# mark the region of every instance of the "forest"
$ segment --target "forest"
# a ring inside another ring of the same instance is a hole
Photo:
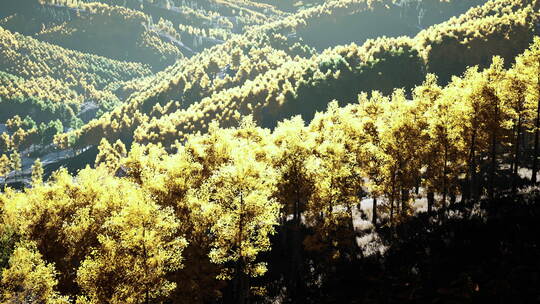
[[[0,7],[0,303],[89,304],[209,303],[534,303],[540,300],[540,179],[540,0],[6,0]]]

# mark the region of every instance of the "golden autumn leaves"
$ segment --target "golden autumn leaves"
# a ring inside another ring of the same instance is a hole
[[[223,279],[233,284],[237,297],[248,298],[252,285],[251,278],[265,274],[266,266],[260,254],[271,249],[270,238],[277,226],[291,220],[296,227],[304,225],[313,230],[299,245],[332,258],[357,255],[354,221],[358,203],[368,195],[379,200],[374,206],[381,218],[372,217],[375,225],[393,225],[413,213],[416,198],[428,196],[429,210],[453,203],[459,195],[464,199],[495,195],[494,177],[503,161],[512,164],[512,178],[517,178],[517,171],[531,157],[523,149],[533,149],[533,163],[539,152],[533,148],[538,129],[540,40],[536,39],[530,49],[518,57],[514,66],[507,70],[496,56],[490,67],[482,71],[471,67],[461,78],[455,77],[446,87],[438,86],[436,77],[431,75],[407,97],[403,90],[396,90],[389,97],[378,93],[360,95],[359,103],[340,107],[334,101],[307,126],[299,116],[283,121],[272,131],[258,127],[249,116],[244,118],[238,127],[222,128],[213,122],[206,134],[189,135],[184,143],[175,145],[171,152],[158,145],[133,145],[129,153],[120,141],[112,145],[103,139],[94,169],[83,169],[74,178],[62,169],[42,184],[40,166],[36,163],[33,187],[20,192],[9,189],[0,198],[0,232],[8,244],[2,266],[2,300],[46,297],[48,303],[60,303],[68,297],[80,303],[115,303],[164,302],[203,301],[219,297]]]
[[[3,245],[0,301],[35,301],[44,303],[66,303],[68,298],[79,303],[202,302],[219,297],[223,281],[231,281],[240,301],[250,296],[251,278],[265,274],[266,266],[260,254],[271,249],[270,238],[276,227],[292,218],[296,228],[303,225],[314,229],[306,239],[298,241],[299,246],[328,254],[330,258],[358,254],[354,237],[354,212],[366,194],[379,200],[374,202],[374,225],[393,225],[413,212],[415,199],[428,196],[428,210],[454,202],[460,194],[464,199],[495,195],[494,180],[499,162],[510,162],[514,179],[518,179],[518,171],[531,158],[522,150],[533,151],[533,173],[537,172],[539,105],[539,42],[518,59],[515,66],[504,70],[502,59],[494,58],[493,64],[483,72],[471,67],[462,78],[455,78],[445,88],[437,84],[437,78],[431,74],[412,92],[412,101],[404,90],[394,90],[388,97],[376,92],[360,95],[359,103],[340,108],[337,102],[331,102],[326,112],[317,114],[307,126],[299,116],[281,122],[273,132],[259,127],[249,117],[241,121],[240,127],[220,128],[217,123],[210,123],[215,117],[227,126],[235,125],[242,113],[256,112],[269,104],[278,108],[293,100],[304,78],[322,65],[329,70],[324,73],[317,71],[314,78],[320,82],[308,89],[335,83],[347,70],[358,68],[364,62],[383,62],[388,50],[409,56],[410,39],[382,39],[368,42],[363,49],[355,46],[338,47],[324,53],[317,59],[301,59],[291,64],[291,55],[265,45],[265,39],[279,45],[279,36],[263,35],[263,42],[246,51],[241,48],[252,45],[240,39],[210,55],[207,52],[191,61],[174,66],[160,77],[143,79],[124,85],[155,88],[153,92],[140,91],[127,104],[81,130],[57,137],[58,145],[95,145],[103,137],[114,140],[132,136],[143,142],[163,142],[160,144],[143,146],[134,143],[129,152],[121,141],[102,139],[95,169],[83,169],[75,177],[62,170],[43,183],[43,169],[38,161],[32,171],[33,187],[20,192],[9,190],[0,196],[0,237]],[[479,21],[473,26],[464,21],[461,29],[486,28],[465,41],[497,35],[496,18]],[[0,177],[20,168],[20,154],[0,157]],[[426,40],[444,51],[449,24],[423,34],[438,33]],[[167,100],[185,94],[188,102],[202,101],[178,112],[183,105]],[[433,65],[445,58],[446,53],[431,52],[422,55]],[[515,15],[521,22],[538,15],[528,8]],[[236,74],[216,77],[229,60]],[[195,129],[209,130],[207,134],[187,135]],[[0,29],[7,39],[23,39]],[[516,31],[527,29],[527,24],[518,24]],[[513,24],[511,18],[502,18],[505,24]]]
[[[80,303],[100,303],[106,300],[115,303],[182,301],[199,292],[209,298],[219,296],[220,280],[230,280],[241,297],[249,297],[250,278],[262,275],[266,268],[260,254],[271,249],[270,237],[278,224],[292,219],[296,225],[312,226],[313,232],[302,243],[307,249],[324,252],[332,258],[357,254],[354,232],[354,210],[366,194],[380,200],[374,207],[382,215],[375,225],[392,225],[412,213],[415,199],[427,195],[430,208],[452,204],[460,194],[465,199],[494,194],[494,177],[500,162],[511,162],[513,178],[528,156],[521,149],[533,147],[538,130],[540,40],[536,39],[530,49],[517,58],[514,66],[506,71],[501,58],[495,57],[490,67],[482,71],[472,67],[460,78],[456,77],[445,87],[440,87],[432,74],[412,92],[412,100],[400,89],[387,97],[377,92],[360,95],[359,103],[341,107],[334,101],[307,126],[298,116],[281,122],[273,132],[259,127],[248,116],[235,128],[219,128],[216,122],[210,125],[208,133],[191,135],[171,153],[159,145],[142,146],[134,144],[128,153],[120,140],[112,145],[103,139],[94,169],[83,169],[74,178],[62,169],[43,184],[39,163],[35,165],[32,188],[19,192],[9,189],[0,198],[0,231],[11,243],[2,266],[2,300],[45,297],[52,304],[70,297]],[[520,143],[524,133],[529,134],[528,140]]]
[[[24,293],[45,298],[45,304],[52,300],[56,292],[48,287],[48,294],[38,294],[30,283],[54,287],[56,280],[52,274],[59,272],[61,279],[70,281],[63,288],[75,283],[84,291],[84,296],[78,298],[79,303],[101,303],[106,300],[121,303],[140,301],[146,297],[159,298],[174,288],[174,284],[165,280],[164,273],[182,267],[181,253],[186,244],[185,239],[177,234],[179,223],[169,208],[161,208],[133,184],[107,175],[104,169],[80,171],[76,184],[65,170],[57,172],[51,181],[44,185],[35,185],[31,194],[8,192],[3,204],[2,228],[9,227],[16,230],[21,239],[35,243],[35,248],[44,254],[46,259],[54,262],[55,268],[50,276],[34,277],[33,270],[19,275],[16,282],[7,275],[3,276],[3,284],[15,284],[14,294],[3,294],[3,300],[13,299]],[[18,255],[12,255],[9,268],[3,273],[8,274],[20,267],[24,267],[25,258]],[[25,242],[20,241],[14,252],[18,254]],[[36,254],[31,251],[19,254]],[[17,258],[23,259],[14,265]]]

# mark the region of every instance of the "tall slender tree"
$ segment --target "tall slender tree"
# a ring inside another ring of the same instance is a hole
[[[424,181],[423,184],[427,193],[427,213],[431,215],[435,202],[436,183],[435,179],[437,167],[436,162],[436,156],[438,152],[435,142],[433,142],[429,126],[431,117],[427,115],[429,109],[433,107],[442,94],[442,89],[437,83],[437,77],[433,74],[428,74],[424,82],[413,90],[413,98],[417,106],[415,110],[419,112],[421,117],[417,120],[418,126],[422,132],[420,139],[422,143],[419,147],[425,170],[422,177]]]
[[[22,169],[22,162],[20,153],[16,150],[12,151],[10,156],[11,166],[14,172],[14,175],[17,176],[18,174]]]
[[[307,207],[307,203],[314,190],[314,182],[309,173],[307,166],[307,161],[313,153],[315,146],[313,133],[309,131],[301,117],[297,116],[279,123],[272,136],[276,151],[271,165],[279,172],[275,197],[282,207],[281,212],[282,225],[286,222],[292,213],[292,230],[288,245],[291,251],[288,281],[288,290],[290,290],[291,298],[296,299],[301,285],[300,276],[302,269],[303,236],[302,231],[304,213]]]
[[[494,200],[496,177],[498,170],[498,155],[501,142],[505,140],[508,123],[509,114],[507,105],[502,97],[501,89],[500,85],[505,77],[504,63],[502,58],[495,56],[489,68],[484,71],[485,83],[481,90],[481,96],[486,102],[487,106],[485,119],[490,140],[489,157],[490,165],[489,163],[488,186],[488,197]]]
[[[360,154],[358,158],[362,160],[361,165],[361,173],[367,177],[364,185],[372,197],[372,223],[377,229],[378,211],[378,206],[377,201],[379,197],[383,195],[381,184],[383,177],[381,170],[384,159],[381,149],[381,142],[377,120],[383,113],[383,104],[389,101],[378,92],[373,92],[371,98],[368,98],[367,94],[360,94],[357,114],[360,125],[358,130],[363,134],[364,140],[357,144],[356,152]]]
[[[315,182],[315,188],[309,201],[310,217],[317,228],[318,233],[322,236],[328,236],[320,239],[327,245],[337,243],[336,253],[343,249],[350,256],[354,256],[356,249],[356,242],[354,224],[354,210],[361,200],[361,188],[363,181],[360,170],[360,163],[359,154],[352,149],[352,144],[359,144],[353,138],[357,127],[350,124],[356,122],[349,107],[340,109],[337,102],[333,100],[325,113],[318,113],[310,125],[310,129],[315,135],[315,152],[310,161],[309,168]],[[330,231],[338,231],[341,229],[346,234],[336,241],[337,235],[332,235]]]
[[[259,254],[270,249],[270,235],[274,233],[274,226],[278,224],[279,205],[272,197],[275,190],[277,175],[274,169],[265,162],[258,161],[254,145],[242,140],[230,138],[226,140],[237,141],[231,153],[231,161],[218,167],[199,189],[191,192],[188,199],[197,201],[202,208],[201,216],[205,218],[212,235],[212,248],[209,254],[211,260],[215,263],[225,265],[232,262],[235,266],[231,268],[225,267],[221,278],[234,278],[234,302],[241,304],[247,303],[249,299],[250,288],[249,277],[262,275],[266,270],[266,265],[255,262]]]
[[[502,92],[504,100],[508,107],[510,117],[513,128],[510,141],[511,147],[513,148],[511,152],[512,157],[511,160],[512,187],[512,193],[516,194],[519,177],[518,173],[521,163],[521,147],[523,144],[521,141],[523,132],[528,123],[529,114],[526,96],[527,85],[526,80],[526,76],[514,66],[515,67],[506,73],[506,77],[502,83],[503,88]]]
[[[447,200],[448,196],[455,196],[458,188],[458,179],[462,171],[463,166],[461,162],[462,158],[460,153],[465,145],[463,137],[461,114],[459,104],[459,97],[453,94],[453,89],[449,89],[444,91],[441,97],[435,100],[435,102],[425,113],[428,125],[426,131],[429,137],[428,142],[430,153],[431,168],[429,169],[428,182],[433,189],[442,195],[441,204],[444,209],[447,205]]]
[[[532,45],[521,55],[516,58],[516,68],[521,75],[527,75],[526,79],[527,83],[526,98],[526,108],[528,109],[530,117],[529,120],[532,126],[528,129],[533,135],[532,164],[532,170],[531,181],[534,185],[537,181],[537,177],[539,169],[540,143],[540,38],[536,37]]]

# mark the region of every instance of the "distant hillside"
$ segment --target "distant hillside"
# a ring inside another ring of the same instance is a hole
[[[381,39],[366,42],[362,47],[352,45],[334,48],[314,57],[287,62],[265,73],[257,74],[253,79],[240,86],[221,91],[211,90],[212,95],[202,99],[200,103],[194,103],[192,91],[199,92],[197,88],[181,79],[194,79],[190,77],[173,76],[169,86],[160,86],[158,95],[145,96],[154,90],[146,89],[129,103],[107,115],[100,121],[94,121],[74,133],[58,137],[58,143],[66,143],[67,139],[74,136],[79,146],[99,144],[89,134],[103,133],[112,140],[120,138],[129,142],[134,131],[138,141],[171,144],[186,134],[206,129],[210,121],[216,119],[226,126],[235,124],[239,116],[253,114],[267,126],[273,126],[278,119],[301,113],[309,119],[315,111],[324,109],[326,104],[333,99],[344,101],[353,101],[358,93],[375,89],[388,93],[395,87],[411,88],[421,82],[426,72],[437,72],[444,83],[453,75],[459,75],[469,66],[477,64],[485,66],[493,55],[501,55],[510,63],[516,54],[525,49],[532,40],[540,17],[537,1],[490,1],[481,7],[472,9],[458,18],[429,28],[419,33],[415,38]],[[222,67],[227,64],[226,55],[211,60],[219,51],[214,49],[205,62],[215,62]],[[133,117],[135,110],[140,120],[133,121],[137,126],[122,117]],[[149,112],[158,101],[161,105],[157,111]],[[170,95],[179,89],[184,88],[179,95]],[[116,128],[110,128],[110,121],[115,121]],[[177,103],[166,103],[172,99]],[[152,113],[147,119],[145,113]]]
[[[411,88],[420,83],[428,72],[436,73],[442,83],[447,83],[453,75],[459,75],[470,65],[486,66],[493,55],[501,55],[509,62],[530,43],[538,28],[538,0],[448,1],[343,0],[327,1],[277,1],[211,0],[197,1],[175,0],[152,1],[124,0],[81,1],[69,0],[24,0],[7,4],[0,14],[0,28],[2,40],[0,47],[0,71],[6,73],[3,80],[10,89],[2,90],[4,121],[16,114],[23,119],[27,116],[36,122],[52,123],[58,119],[64,126],[54,140],[58,149],[72,148],[80,152],[99,144],[103,137],[111,141],[119,139],[127,143],[161,143],[168,146],[189,134],[207,129],[211,121],[217,120],[223,126],[235,126],[241,116],[252,114],[263,126],[272,127],[282,119],[298,113],[308,120],[334,98],[349,103],[362,91],[379,90],[387,94],[396,87]]]
[[[421,30],[432,25],[445,21],[451,17],[458,16],[472,7],[484,4],[488,0],[454,1],[427,0],[419,1],[405,1],[387,0],[369,1],[347,0],[338,0],[334,1],[321,1],[323,4],[306,9],[269,25],[268,30],[287,34],[291,33],[303,39],[305,43],[320,50],[343,44],[355,43],[362,44],[368,39],[383,36],[397,37],[402,35],[413,36]]]
[[[126,8],[97,3],[82,3],[78,5],[63,6],[56,4],[35,4],[31,9],[17,12],[17,14],[5,18],[1,25],[11,30],[18,30],[23,29],[23,33],[42,41],[52,43],[70,49],[103,56],[114,59],[139,62],[151,65],[157,70],[161,69],[173,63],[182,56],[180,46],[175,42],[180,35],[173,29],[167,32],[166,28],[160,29],[152,23],[150,17],[141,12]]]

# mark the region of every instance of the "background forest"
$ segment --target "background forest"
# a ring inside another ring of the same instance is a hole
[[[500,303],[534,303],[540,300],[539,196],[540,103],[540,0],[4,0],[0,5],[0,303]]]

